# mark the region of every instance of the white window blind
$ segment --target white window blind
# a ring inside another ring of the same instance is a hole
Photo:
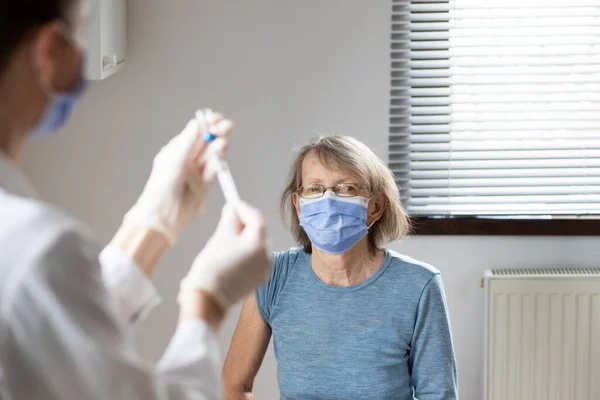
[[[600,0],[495,0],[407,1],[393,0],[391,117],[389,160],[400,187],[404,204],[412,216],[531,216],[600,214]]]

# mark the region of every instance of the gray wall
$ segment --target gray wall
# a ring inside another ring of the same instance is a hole
[[[239,125],[231,142],[230,163],[242,196],[265,211],[276,250],[292,246],[289,235],[278,219],[277,201],[294,148],[315,134],[315,130],[352,135],[370,145],[382,158],[386,158],[389,92],[389,35],[391,2],[382,0],[309,0],[299,1],[259,0],[248,1],[128,0],[129,64],[124,72],[106,81],[93,84],[70,126],[60,136],[33,144],[26,158],[27,170],[42,194],[92,226],[101,240],[108,240],[127,208],[134,202],[146,179],[153,155],[168,138],[179,131],[196,108],[208,105],[227,112]],[[432,264],[443,272],[451,315],[460,376],[462,400],[481,400],[483,345],[483,295],[478,282],[486,268],[597,266],[600,254],[594,238],[417,237],[392,245],[394,249]],[[222,201],[218,190],[214,191],[207,212],[175,250],[170,251],[154,278],[165,300],[139,331],[139,346],[144,355],[152,360],[159,356],[173,331],[177,310],[175,300],[179,280],[215,226]],[[270,351],[257,381],[257,399],[276,399],[276,365]],[[237,309],[229,317],[220,337],[225,352],[237,317]]]

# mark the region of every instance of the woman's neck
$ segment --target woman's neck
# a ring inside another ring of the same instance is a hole
[[[0,153],[10,161],[16,163],[20,160],[20,157],[24,149],[27,134],[23,133],[23,130],[19,127],[22,125],[16,116],[10,114],[18,111],[14,110],[11,110],[9,106],[0,105]]]
[[[34,87],[23,76],[24,72],[19,69],[17,63],[6,69],[0,76],[0,152],[11,161],[16,162],[20,159],[27,138],[32,128],[32,121],[38,121],[46,101],[45,96],[40,90]]]
[[[21,155],[23,151],[25,142],[25,135],[19,135],[14,133],[10,130],[3,129],[2,123],[0,120],[0,154],[10,161],[14,163],[18,163]]]
[[[340,254],[330,254],[317,249],[313,245],[312,258],[312,268],[316,275],[324,282],[330,285],[337,286],[352,286],[364,281],[374,274],[380,267],[384,259],[385,255],[383,251],[378,250],[373,253],[367,237],[365,237],[360,242],[347,252]]]
[[[15,162],[19,159],[23,149],[26,135],[22,133],[20,126],[22,125],[20,112],[14,108],[14,105],[11,101],[12,96],[7,93],[7,91],[3,90],[4,86],[0,84],[0,153],[10,161]]]

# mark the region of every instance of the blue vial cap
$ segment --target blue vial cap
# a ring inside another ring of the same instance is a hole
[[[204,135],[204,141],[207,142],[211,142],[215,140],[217,136],[210,132],[206,132]]]

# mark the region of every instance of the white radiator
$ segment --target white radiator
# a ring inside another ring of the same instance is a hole
[[[484,384],[486,400],[600,400],[600,269],[534,269],[530,270],[487,270],[484,279],[486,316]]]

